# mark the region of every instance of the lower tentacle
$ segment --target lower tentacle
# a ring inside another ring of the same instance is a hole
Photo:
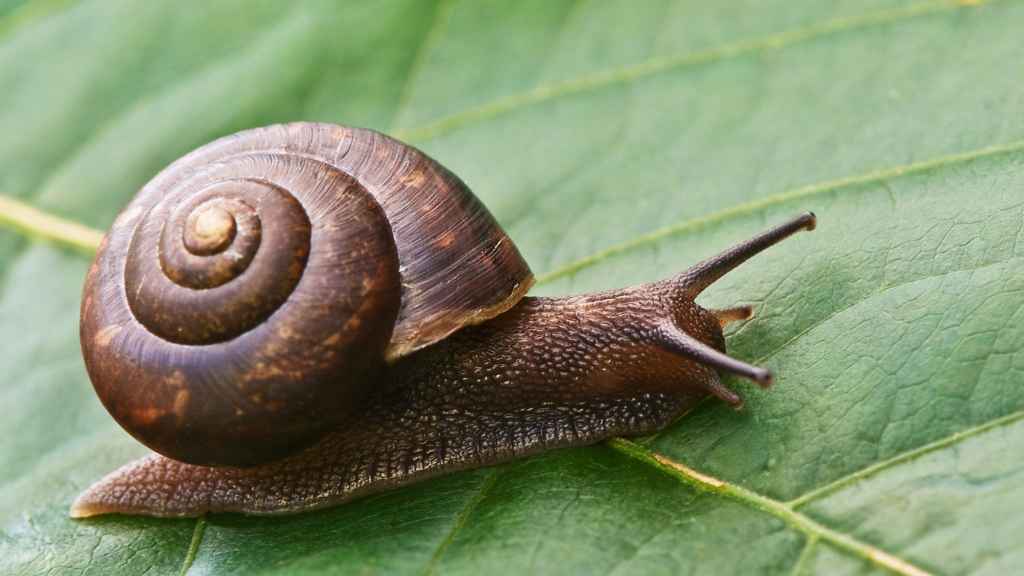
[[[753,307],[749,305],[743,305],[730,308],[709,310],[718,320],[721,327],[724,328],[728,325],[735,322],[747,320],[753,317],[754,314]]]

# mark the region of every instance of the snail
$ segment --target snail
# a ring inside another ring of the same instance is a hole
[[[721,383],[719,372],[733,373],[768,387],[773,374],[726,355],[722,327],[753,315],[749,306],[707,311],[693,301],[704,289],[745,260],[794,233],[815,228],[815,214],[807,212],[667,279],[620,290],[570,297],[527,297],[533,275],[514,244],[463,182],[420,150],[370,130],[315,123],[295,123],[248,130],[214,141],[179,159],[146,184],[113,222],[86,277],[81,308],[80,338],[87,371],[102,404],[124,429],[155,452],[114,471],[83,492],[70,507],[73,518],[115,513],[175,517],[220,512],[276,514],[314,510],[451,471],[495,464],[555,448],[592,444],[611,437],[645,435],[663,428],[709,394],[739,408],[742,398]]]

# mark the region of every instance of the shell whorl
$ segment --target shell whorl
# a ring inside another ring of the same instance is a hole
[[[91,379],[103,403],[119,423],[143,443],[172,458],[196,464],[249,465],[280,458],[310,444],[356,409],[390,361],[437,341],[465,325],[482,322],[512,307],[533,283],[529,268],[491,215],[460,180],[422,152],[373,131],[302,122],[250,130],[212,142],[176,161],[147,184],[119,216],[101,247],[86,282],[82,308],[81,343]]]
[[[193,186],[182,186],[151,208],[136,228],[128,250],[125,274],[126,296],[135,318],[149,330],[167,341],[183,344],[210,344],[233,339],[263,322],[287,300],[303,275],[310,250],[311,223],[300,201],[286,189],[258,179],[223,179],[215,170]],[[281,185],[293,187],[308,185],[288,176],[278,177]],[[207,178],[215,179],[213,184],[203,187]],[[231,282],[244,274],[244,282]]]
[[[323,164],[351,176],[371,194],[387,215],[398,253],[402,280],[402,300],[392,336],[385,353],[392,360],[434,343],[462,327],[486,321],[513,307],[526,293],[533,283],[532,273],[516,247],[482,203],[458,177],[418,149],[371,130],[316,123],[292,123],[252,129],[216,141],[188,155],[198,162],[212,162],[242,154],[285,152]]]
[[[140,191],[109,232],[86,281],[81,326],[83,351],[92,381],[106,407],[123,427],[154,450],[184,462],[215,465],[248,465],[281,458],[317,440],[358,407],[380,369],[401,301],[397,254],[387,218],[379,204],[352,176],[318,161],[282,150],[246,152],[212,160],[195,153],[175,163]]]

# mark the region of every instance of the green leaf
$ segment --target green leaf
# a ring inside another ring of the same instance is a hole
[[[488,5],[466,1],[152,3],[0,1],[0,224],[0,275],[0,401],[0,573],[14,573],[529,573],[1006,574],[1024,566],[1024,386],[1024,125],[1020,44],[1024,3],[771,0],[727,3],[531,1]],[[102,230],[141,184],[174,158],[222,134],[290,119],[375,127],[414,142],[463,177],[504,224],[542,280],[535,293],[564,294],[622,286],[662,277],[803,209],[819,214],[819,230],[774,248],[724,279],[701,298],[708,307],[753,303],[759,315],[728,334],[730,353],[774,369],[779,383],[767,393],[730,379],[748,400],[742,413],[709,401],[654,438],[559,451],[515,463],[456,474],[316,513],[275,519],[220,515],[197,521],[115,517],[72,522],[66,509],[80,489],[145,450],[118,429],[92,394],[76,342],[79,291],[88,260],[79,249],[96,243],[88,229],[61,226],[44,212]]]

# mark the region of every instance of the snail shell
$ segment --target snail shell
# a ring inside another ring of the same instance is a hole
[[[120,215],[102,244],[85,284],[80,339],[89,375],[105,407],[127,431],[154,450],[182,462],[207,465],[250,465],[282,458],[315,442],[356,410],[387,363],[436,342],[460,328],[495,317],[517,303],[533,283],[530,270],[511,241],[461,180],[419,150],[372,131],[322,124],[300,123],[249,130],[216,141],[176,161],[146,185]]]

